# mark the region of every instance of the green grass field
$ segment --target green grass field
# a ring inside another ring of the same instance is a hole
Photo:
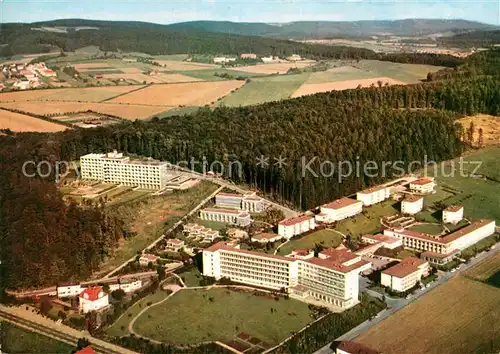
[[[372,73],[377,77],[388,77],[409,83],[419,82],[421,79],[425,79],[428,73],[440,70],[442,67],[428,65],[412,64],[405,64],[388,62],[373,60],[361,60],[358,65],[360,69],[368,71]]]
[[[272,101],[276,101],[289,98],[293,92],[297,90],[307,79],[311,73],[300,73],[302,74],[283,75],[271,76],[263,78],[255,78],[235,92],[225,97],[216,103],[216,105],[235,106],[242,106],[258,104]]]
[[[157,117],[161,119],[176,116],[181,116],[188,115],[197,111],[201,108],[200,107],[194,106],[189,106],[185,107],[182,107],[174,108],[164,112],[158,113],[151,117],[149,118]]]
[[[333,68],[326,71],[320,71],[312,73],[306,82],[306,84],[315,84],[331,82],[351,80],[362,79],[366,79],[373,78],[379,76],[375,73],[355,68],[351,66],[343,66],[341,67]]]
[[[216,230],[220,230],[224,229],[228,227],[228,224],[222,222],[206,220],[203,220],[199,218],[197,218],[192,221],[193,222],[203,226]]]
[[[228,78],[221,77],[215,75],[215,73],[222,74],[226,74],[231,75],[234,79],[241,76],[242,77],[249,78],[259,76],[265,76],[265,75],[234,70],[230,70],[223,68],[218,68],[214,69],[191,70],[187,71],[176,71],[176,73],[185,75],[207,81],[213,81],[228,80]]]
[[[284,255],[291,253],[295,249],[314,249],[316,244],[320,245],[325,248],[336,247],[342,242],[342,235],[332,230],[327,229],[323,229],[310,234],[299,239],[293,240],[289,242],[282,246],[279,250],[279,254]]]
[[[421,224],[419,225],[415,225],[409,228],[409,230],[411,230],[429,234],[432,235],[440,235],[444,230],[442,226],[434,224]]]
[[[181,345],[195,344],[200,342],[216,340],[229,341],[241,332],[245,332],[269,344],[276,344],[287,337],[292,333],[299,330],[312,320],[307,304],[292,299],[286,300],[282,298],[278,301],[266,296],[256,296],[250,293],[233,291],[215,288],[208,291],[204,290],[181,290],[159,306],[153,307],[144,313],[135,323],[134,329],[137,333],[162,342]]]
[[[185,284],[187,287],[191,287],[200,286],[199,282],[202,278],[202,276],[198,268],[195,267],[181,273],[177,273],[183,280]]]
[[[61,353],[70,354],[76,347],[76,342],[74,347],[70,345],[45,336],[38,333],[29,331],[23,328],[19,327],[7,322],[2,321],[0,324],[1,328],[0,337],[1,351],[7,353],[31,353],[35,354],[44,353]]]

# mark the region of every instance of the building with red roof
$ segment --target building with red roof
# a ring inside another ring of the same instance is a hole
[[[404,214],[412,215],[416,214],[422,210],[423,208],[423,202],[424,200],[422,196],[410,195],[408,195],[402,200],[401,205],[401,212]]]
[[[414,257],[410,257],[404,259],[399,263],[381,272],[381,285],[388,287],[395,291],[404,292],[415,286],[421,279],[429,274],[430,267],[428,261]]]
[[[278,234],[287,239],[289,239],[294,236],[299,235],[308,231],[313,230],[316,228],[315,218],[311,216],[307,215],[303,215],[297,217],[286,219],[278,223]]]
[[[416,192],[424,194],[429,194],[433,192],[434,192],[434,188],[436,184],[433,178],[421,178],[410,182],[409,188],[410,187],[411,192]]]
[[[380,243],[382,248],[383,247],[388,249],[392,249],[403,246],[402,245],[402,241],[400,238],[396,237],[389,236],[382,234],[370,235],[372,234],[367,234],[362,236],[362,241],[368,244],[376,244]]]
[[[96,353],[93,348],[89,345],[74,353],[77,354],[96,354]]]
[[[79,308],[81,312],[86,313],[94,311],[99,311],[109,306],[108,294],[104,293],[102,287],[98,286],[92,286],[85,289],[80,293],[79,298]]]
[[[320,207],[321,213],[316,216],[317,222],[330,223],[348,218],[356,215],[362,212],[362,208],[363,204],[361,201],[348,198],[342,198],[329,203],[324,205]]]
[[[455,224],[459,223],[463,218],[464,214],[464,207],[460,205],[451,205],[444,209],[442,213],[442,219],[444,223],[448,223]]]

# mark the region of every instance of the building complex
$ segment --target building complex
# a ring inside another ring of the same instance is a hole
[[[316,221],[326,223],[330,223],[345,219],[353,216],[358,214],[362,212],[363,202],[356,200],[348,198],[343,198],[324,205],[320,207],[320,213],[316,215]]]
[[[378,187],[373,187],[362,191],[357,193],[357,200],[362,202],[364,206],[369,206],[378,203],[382,202],[390,197],[390,187],[380,186],[376,186]]]
[[[200,218],[203,220],[215,221],[220,222],[231,224],[244,227],[250,225],[252,221],[250,214],[244,211],[240,210],[229,209],[217,208],[206,208],[200,211]]]
[[[404,259],[396,265],[382,271],[381,276],[381,285],[391,288],[393,290],[400,292],[404,292],[414,287],[420,280],[428,275],[430,268],[429,263],[425,260],[413,257],[409,257]]]
[[[297,217],[286,219],[278,223],[278,234],[283,237],[287,239],[315,229],[316,225],[314,217],[306,215],[302,215]]]
[[[412,192],[415,192],[425,194],[429,194],[434,192],[434,188],[436,185],[435,181],[431,178],[421,178],[410,182],[410,183],[409,187]]]
[[[324,259],[313,257],[306,257],[306,259],[288,257],[245,250],[220,242],[203,250],[203,274],[218,279],[225,277],[237,282],[255,286],[278,290],[285,289],[291,296],[304,301],[313,300],[341,308],[348,308],[358,303],[359,283],[359,273],[370,268],[370,262],[364,261],[358,256],[347,251],[332,252],[329,256]]]
[[[218,193],[215,198],[216,207],[235,209],[256,213],[261,212],[265,209],[265,203],[263,199],[259,197],[254,193],[245,194],[229,193]]]

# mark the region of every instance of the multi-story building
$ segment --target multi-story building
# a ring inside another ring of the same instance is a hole
[[[265,208],[265,204],[263,199],[259,197],[254,193],[245,194],[229,193],[218,193],[215,198],[216,205],[217,207],[234,209],[243,210],[249,212],[256,212],[254,213],[262,212]]]
[[[104,293],[101,286],[96,286],[94,287],[89,287],[82,291],[79,297],[79,310],[84,313],[87,313],[93,311],[98,311],[103,309],[109,306],[109,300],[108,295]]]
[[[171,250],[175,252],[176,252],[184,248],[185,246],[184,240],[183,242],[182,240],[175,238],[171,239],[168,239],[167,242],[167,246],[166,244],[167,249]]]
[[[167,163],[153,160],[132,160],[115,151],[107,154],[88,154],[80,157],[81,173],[82,179],[89,180],[95,180],[107,183],[121,184],[127,186],[140,187],[138,188],[160,190],[166,188],[167,174]]]
[[[301,259],[304,260],[313,258],[314,256],[314,250],[300,249],[295,249],[289,254],[285,256],[288,257],[297,259]]]
[[[467,226],[445,235],[431,235],[409,230],[401,229],[388,229],[384,230],[384,235],[402,238],[403,246],[410,249],[423,252],[422,257],[431,262],[437,264],[443,264],[451,259],[462,250],[495,233],[495,220],[486,219],[477,221]]]
[[[451,205],[444,209],[443,212],[442,218],[444,223],[447,223],[456,224],[462,220],[463,219],[464,211],[464,207],[459,205]]]
[[[257,55],[254,53],[242,53],[241,55],[240,53],[240,58],[243,59],[257,59]]]
[[[436,185],[435,181],[431,178],[421,178],[410,182],[410,186],[409,186],[411,191],[420,193],[424,194],[428,194],[434,192],[434,188]]]
[[[130,293],[139,290],[142,286],[142,282],[140,279],[128,278],[119,278],[117,283],[111,284],[109,284],[109,291],[111,292],[120,289],[124,291],[126,293]]]
[[[382,202],[390,197],[390,187],[380,186],[372,187],[357,193],[357,200],[362,202],[364,206],[369,206],[378,203]]]
[[[154,264],[159,258],[158,256],[151,254],[142,254],[139,259],[139,264],[143,266],[148,266],[149,263],[153,263]]]
[[[356,215],[362,212],[362,208],[363,204],[361,201],[348,198],[343,198],[324,205],[320,207],[320,213],[316,217],[316,221],[320,222],[329,223],[345,219],[352,216]]]
[[[215,239],[220,237],[220,234],[218,230],[214,230],[197,224],[190,223],[183,226],[183,232],[187,234],[187,238],[198,240],[202,239],[200,240],[203,242],[213,242]]]
[[[228,209],[216,208],[206,208],[200,211],[200,219],[205,220],[215,221],[242,226],[248,226],[252,221],[250,215],[246,212],[239,210]]]
[[[226,277],[236,282],[272,289],[286,289],[292,296],[304,301],[312,299],[343,308],[348,308],[358,303],[359,285],[359,273],[370,267],[370,262],[363,261],[360,257],[353,254],[346,256],[348,252],[337,255],[332,254],[329,258],[323,259],[312,257],[305,259],[293,258],[245,250],[229,246],[222,241],[203,250],[203,275],[218,278]]]
[[[401,201],[401,212],[404,214],[414,215],[421,211],[423,208],[423,197],[414,195],[409,195],[405,197],[405,199]]]
[[[403,246],[402,245],[402,241],[400,238],[388,236],[383,234],[377,234],[375,235],[367,234],[362,236],[362,241],[368,244],[378,244],[380,243],[382,248],[383,247],[388,249],[392,249]]]
[[[82,291],[83,289],[80,284],[81,283],[59,283],[57,287],[57,295],[59,298],[70,297],[78,296]]]
[[[302,215],[302,216],[286,219],[278,223],[278,234],[287,239],[289,239],[294,236],[299,235],[305,232],[316,229],[315,219],[313,217],[306,215]]]
[[[403,292],[415,286],[421,279],[429,274],[430,267],[428,262],[422,259],[412,257],[404,259],[396,265],[382,271],[381,276],[381,285],[391,288],[391,289],[399,292]]]

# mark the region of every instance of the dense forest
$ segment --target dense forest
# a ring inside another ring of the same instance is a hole
[[[200,160],[205,156],[209,163],[216,160],[226,163],[236,160],[241,162],[242,171],[234,170],[229,177],[249,184],[277,200],[303,208],[313,207],[392,177],[396,171],[388,169],[384,177],[380,173],[372,177],[356,173],[343,177],[339,184],[340,171],[327,168],[322,176],[319,170],[321,162],[329,161],[335,165],[342,161],[359,162],[375,161],[379,165],[385,161],[402,161],[402,168],[408,168],[411,161],[433,160],[442,161],[462,153],[461,127],[454,122],[458,115],[479,113],[500,114],[500,87],[497,73],[499,50],[471,57],[465,65],[451,72],[468,74],[416,85],[379,87],[331,92],[248,107],[203,109],[190,116],[131,122],[93,129],[79,129],[53,134],[12,134],[6,130],[0,140],[0,247],[4,285],[15,287],[50,285],[55,281],[88,275],[124,235],[122,223],[107,211],[99,209],[81,209],[64,203],[54,184],[54,178],[29,178],[22,174],[24,161],[40,161],[73,160],[86,153],[115,149],[174,162],[193,158]],[[256,164],[262,155],[270,159],[268,169]],[[273,165],[279,155],[287,159],[282,169]],[[304,169],[303,162],[317,157],[308,167],[319,176]]]
[[[456,34],[456,35],[449,37],[442,37],[438,40],[441,44],[449,46],[469,48],[474,47],[487,47],[491,45],[498,44],[500,43],[500,30],[478,30],[472,32]]]

